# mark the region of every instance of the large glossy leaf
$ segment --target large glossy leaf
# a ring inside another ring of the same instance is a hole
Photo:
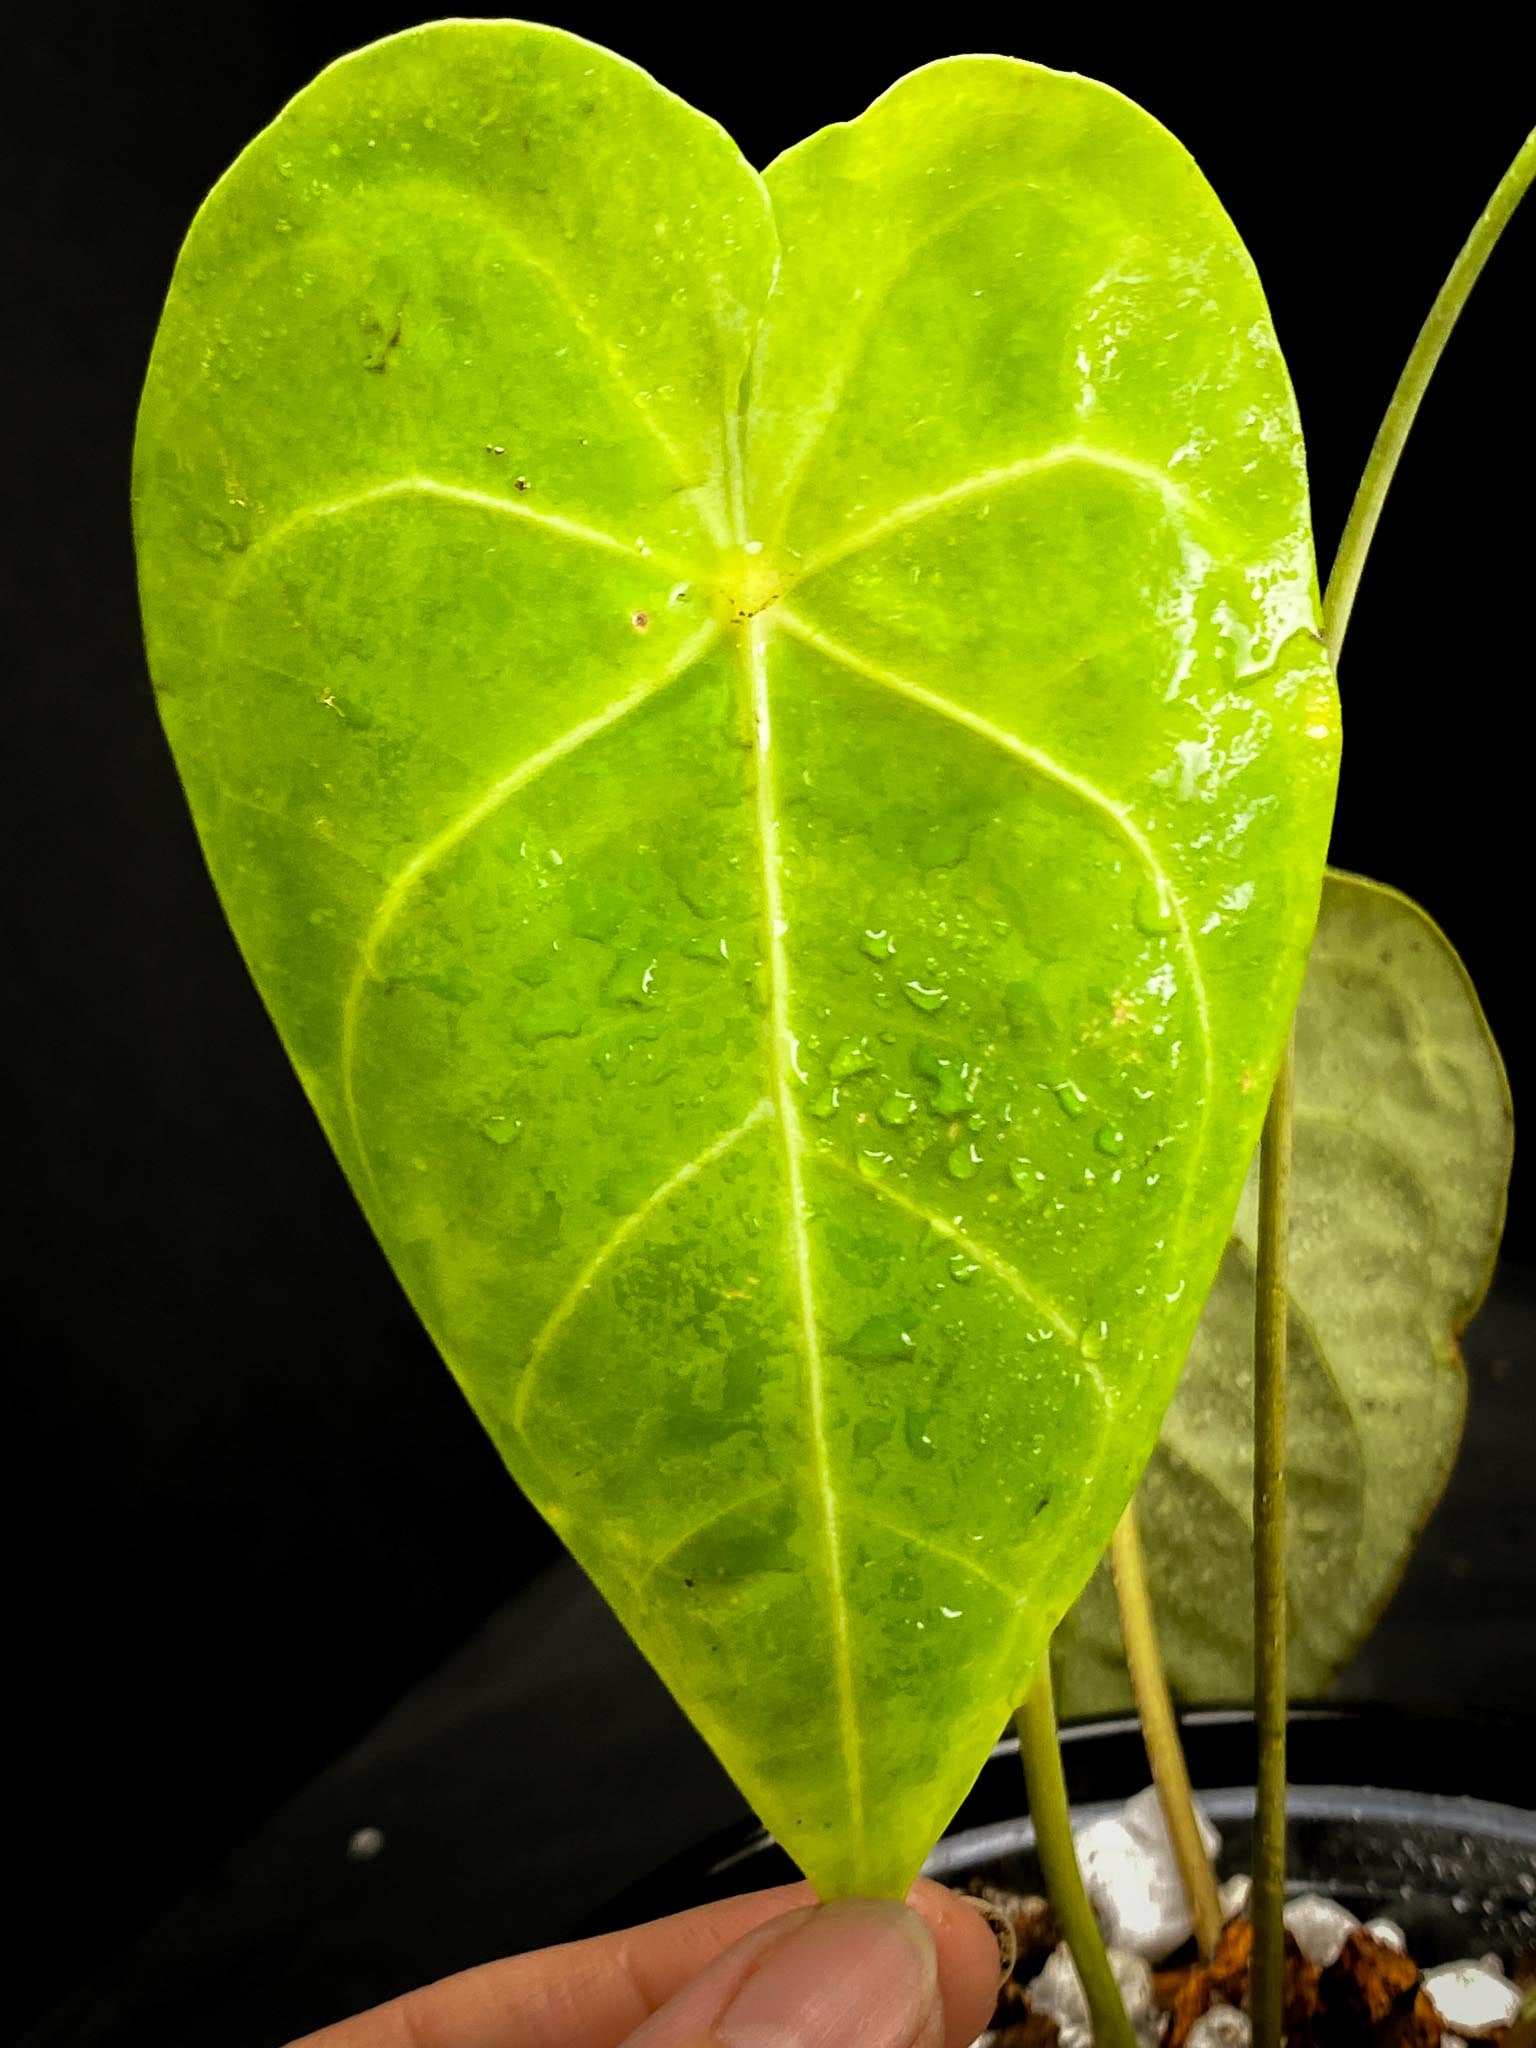
[[[1396,892],[1350,875],[1330,873],[1298,1015],[1288,1431],[1290,1672],[1297,1695],[1318,1693],[1364,1638],[1391,1592],[1450,1472],[1462,1428],[1466,1381],[1456,1339],[1484,1296],[1499,1242],[1511,1156],[1512,1118],[1504,1069],[1470,983],[1450,944],[1417,906]],[[1256,1167],[1138,1501],[1169,1675],[1187,1698],[1208,1700],[1245,1698],[1251,1687],[1252,1328],[1257,1176]],[[1089,1584],[1065,1638],[1061,1690],[1068,1712],[1102,1712],[1130,1701],[1111,1588],[1103,1572]]]
[[[901,1888],[955,1806],[1141,1470],[1224,1241],[1313,926],[1335,766],[1335,702],[1319,645],[1301,445],[1286,377],[1249,260],[1195,166],[1149,117],[1094,83],[992,58],[935,65],[756,175],[720,131],[632,68],[569,36],[511,24],[457,23],[378,44],[325,73],[244,156],[202,210],[177,271],[144,398],[136,483],[145,619],[164,714],[224,905],[301,1076],[394,1266],[515,1474],[585,1564],[760,1811],[825,1890]]]

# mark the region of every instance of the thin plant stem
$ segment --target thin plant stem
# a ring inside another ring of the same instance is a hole
[[[1164,1821],[1178,1867],[1201,1957],[1210,1959],[1220,1938],[1222,1918],[1215,1873],[1202,1839],[1187,1766],[1162,1659],[1134,1502],[1123,1513],[1111,1542],[1110,1557],[1123,1640],[1145,1746]]]
[[[1070,1811],[1058,1736],[1048,1652],[1035,1682],[1015,1717],[1037,1851],[1049,1898],[1083,1986],[1096,2048],[1137,2048],[1136,2037],[1114,1976],[1100,1929],[1084,1889],[1071,1829]]]
[[[1254,1547],[1256,1786],[1252,1912],[1254,1931],[1251,1992],[1254,2048],[1278,2048],[1281,2041],[1285,1854],[1286,1611],[1284,1443],[1289,1205],[1294,1057],[1294,1036],[1288,1039],[1262,1137],[1255,1336]],[[1336,667],[1383,506],[1421,402],[1467,300],[1501,234],[1536,176],[1536,135],[1533,130],[1517,153],[1451,267],[1403,369],[1374,442],[1342,536],[1323,599],[1324,637]]]
[[[1338,661],[1366,560],[1397,465],[1420,404],[1453,329],[1482,270],[1507,223],[1536,176],[1536,133],[1533,129],[1499,183],[1441,287],[1399,379],[1374,442],[1337,551],[1324,600],[1325,634],[1334,663]]]
[[[1251,1911],[1253,1927],[1251,2006],[1254,2048],[1279,2048],[1282,2036],[1283,1927],[1286,1857],[1286,1477],[1285,1454],[1286,1348],[1289,1301],[1287,1280],[1295,1034],[1289,1036],[1266,1116],[1260,1152],[1254,1375],[1254,1701],[1257,1753]]]

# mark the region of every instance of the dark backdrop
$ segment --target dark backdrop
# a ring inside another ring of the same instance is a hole
[[[15,1944],[21,2005],[63,1990],[349,1740],[554,1552],[437,1364],[351,1204],[223,930],[155,723],[138,642],[126,507],[128,447],[138,383],[178,243],[197,201],[241,145],[326,61],[425,10],[251,1],[238,7],[44,6],[6,32],[6,383],[4,592],[13,677],[5,703],[4,812],[17,840],[7,873],[6,1067],[17,1088],[11,1168],[17,1533],[8,1631],[16,1654],[5,1856],[25,1895]],[[1495,7],[1444,10],[1433,38],[1341,49],[1342,10],[1153,11],[1157,26],[1121,31],[1097,9],[996,10],[952,2],[903,27],[892,10],[695,13],[549,3],[555,20],[620,48],[728,125],[759,164],[814,126],[855,112],[905,68],[956,49],[994,48],[1101,75],[1144,102],[1194,149],[1254,250],[1297,381],[1311,445],[1321,555],[1326,560],[1396,371],[1449,260],[1536,111]],[[1391,504],[1355,618],[1344,678],[1348,737],[1335,857],[1419,896],[1462,948],[1507,1052],[1518,1100],[1533,1056],[1524,1010],[1528,877],[1531,513],[1536,427],[1528,354],[1536,212],[1510,232],[1458,334]],[[1517,1183],[1510,1248],[1536,1258],[1536,1203]]]

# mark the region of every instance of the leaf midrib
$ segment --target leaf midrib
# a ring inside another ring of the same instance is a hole
[[[1206,989],[1181,898],[1125,805],[1014,733],[861,656],[780,605],[736,634],[755,738],[755,813],[769,983],[768,1060],[771,1090],[737,1125],[663,1180],[587,1261],[534,1340],[520,1376],[512,1420],[520,1433],[539,1365],[601,1272],[652,1213],[763,1121],[777,1126],[785,1200],[786,1252],[797,1298],[812,1493],[817,1507],[851,1834],[862,1843],[865,1832],[864,1777],[843,1555],[843,1518],[832,1467],[823,1354],[805,1192],[806,1141],[796,1099],[783,874],[773,767],[773,732],[767,649],[775,625],[854,674],[957,724],[1079,797],[1114,827],[1173,911],[1176,937],[1197,1011],[1208,1106],[1213,1090],[1211,1033]],[[522,789],[690,671],[721,635],[713,622],[689,639],[666,666],[504,773],[401,866],[380,896],[363,938],[341,1009],[340,1066],[344,1112],[360,1170],[376,1190],[355,1087],[360,1013],[384,943],[423,878]],[[642,561],[639,545],[558,512],[414,473],[384,480],[332,501],[300,507],[260,535],[247,552],[226,595],[231,601],[256,561],[307,522],[349,515],[396,498],[427,497],[524,521],[570,543]],[[821,570],[933,514],[985,492],[1080,462],[1110,469],[1189,508],[1175,485],[1134,459],[1073,442],[977,474],[895,508],[824,550],[809,566]],[[1080,1333],[1008,1260],[954,1226],[946,1232],[1074,1347]],[[738,546],[746,546],[740,423],[726,413],[727,490]],[[1113,1402],[1102,1374],[1085,1360],[1106,1425]],[[689,565],[650,558],[655,565],[688,576]]]
[[[766,626],[757,618],[738,638],[751,701],[757,773],[755,815],[762,883],[766,957],[769,971],[769,1064],[777,1115],[785,1193],[787,1249],[796,1292],[805,1367],[808,1438],[832,1628],[834,1676],[848,1788],[850,1829],[862,1852],[865,1826],[861,1740],[854,1693],[848,1605],[843,1593],[841,1528],[826,1429],[824,1367],[806,1215],[804,1180],[804,1136],[796,1103],[781,850],[773,770],[772,715],[767,669]]]

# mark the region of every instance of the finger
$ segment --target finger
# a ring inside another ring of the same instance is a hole
[[[939,2031],[933,2038],[937,2048],[966,2048],[988,2023],[996,2002],[999,1971],[998,1941],[987,1922],[970,1900],[938,1884],[920,1879],[907,1896],[912,1915],[888,1902],[876,1902],[882,1910],[925,1923],[936,1963]],[[809,1919],[803,1909],[786,1915],[782,1913],[747,1937],[757,1943],[749,1952],[749,1961]],[[675,1981],[672,1990],[661,1996],[660,1972],[653,1978],[649,1989],[657,2007],[678,1996],[701,1971],[698,1965]],[[813,1897],[808,1886],[785,1887],[773,1897],[792,1907]],[[642,1937],[703,1918],[695,1913],[636,1932]],[[849,2030],[841,2019],[828,2038],[857,2039],[863,2048],[864,2034]],[[734,1911],[755,1905],[761,1894],[723,1903]],[[834,1911],[852,1910],[841,1907],[819,1909],[811,1923],[812,1927]],[[717,1938],[725,1924],[723,1912],[710,1926],[710,1938]],[[746,1942],[738,1941],[728,1955],[745,1950]],[[553,2048],[553,2042],[536,2044],[536,2048]],[[661,1956],[663,1964],[675,1959],[671,1955]],[[648,2033],[638,2037],[649,2045]],[[786,2044],[800,2038],[789,2034]]]
[[[618,2048],[647,2018],[743,1936],[816,1903],[810,1886],[800,1883],[727,1899],[624,1932],[510,1958],[459,1974],[307,2037],[293,2048]],[[939,1885],[921,1879],[908,1897],[934,1934],[942,2001],[949,2030],[946,2048],[963,2048],[987,2022],[996,1980],[996,1949],[986,1924],[966,1901]]]
[[[626,2048],[843,2048],[854,2040],[863,2048],[946,2048],[936,1946],[926,1922],[905,1903],[860,1900],[839,1902],[772,1923],[743,1938],[657,2012],[631,2038]]]

